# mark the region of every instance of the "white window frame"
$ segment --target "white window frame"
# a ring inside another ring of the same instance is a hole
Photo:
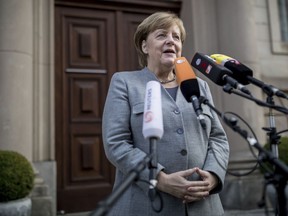
[[[268,4],[269,18],[269,23],[271,39],[272,48],[272,52],[276,54],[288,54],[288,43],[283,41],[282,42],[281,35],[280,18],[279,14],[278,1],[276,0],[267,0]]]

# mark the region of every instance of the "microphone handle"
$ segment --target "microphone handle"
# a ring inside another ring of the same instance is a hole
[[[265,85],[265,83],[251,76],[246,76],[247,80],[251,83],[259,87],[259,88],[263,88]]]
[[[203,129],[206,129],[206,124],[205,119],[202,112],[203,112],[201,106],[201,105],[197,96],[193,95],[191,97],[191,101],[196,114],[198,119],[199,120],[201,125]]]
[[[149,139],[150,145],[150,152],[151,158],[149,168],[150,170],[149,177],[150,184],[149,189],[149,196],[152,202],[155,199],[156,195],[157,175],[157,162],[158,164],[157,157],[157,138],[153,137]]]
[[[259,87],[269,96],[273,96],[275,94],[276,96],[281,97],[287,99],[288,99],[288,96],[283,92],[270,85],[268,85],[261,81],[251,76],[246,76],[247,80],[251,83]]]
[[[223,80],[224,80],[233,87],[233,88],[238,89],[244,93],[248,95],[251,95],[251,93],[245,86],[241,84],[235,79],[227,75],[225,75],[223,76]]]

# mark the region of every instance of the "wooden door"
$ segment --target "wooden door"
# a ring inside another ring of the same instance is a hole
[[[56,17],[55,35],[56,43],[55,53],[56,53],[56,126],[56,148],[57,170],[57,202],[58,210],[63,210],[66,212],[73,212],[90,210],[94,208],[98,202],[111,192],[113,181],[113,169],[107,160],[104,153],[102,142],[102,133],[101,128],[103,107],[111,75],[116,69],[115,34],[115,14],[111,12],[96,10],[79,9],[56,7],[55,13]]]
[[[114,169],[105,156],[102,140],[102,133],[101,129],[103,108],[111,77],[115,71],[132,70],[139,68],[137,55],[133,43],[133,35],[139,23],[151,13],[164,9],[179,12],[180,8],[180,2],[146,1],[129,0],[120,5],[121,0],[113,1],[98,2],[87,0],[57,0],[55,8],[55,109],[56,146],[57,176],[57,211],[62,210],[67,213],[72,212],[90,211],[96,208],[98,202],[111,194],[114,177]]]

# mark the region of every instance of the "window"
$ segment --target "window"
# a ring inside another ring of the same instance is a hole
[[[281,36],[281,40],[284,42],[288,42],[288,0],[278,0],[279,16],[280,22]]]
[[[270,30],[271,34],[272,52],[276,54],[288,54],[288,0],[268,0],[269,22]]]

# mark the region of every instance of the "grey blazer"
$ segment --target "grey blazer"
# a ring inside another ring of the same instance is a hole
[[[185,216],[185,207],[189,216],[212,216],[223,215],[224,213],[218,193],[222,189],[229,157],[229,147],[225,133],[217,116],[208,106],[202,104],[203,112],[207,126],[204,132],[196,116],[192,104],[187,102],[178,88],[176,101],[174,101],[165,88],[161,87],[164,131],[162,139],[157,142],[158,172],[162,170],[167,174],[196,167],[212,172],[218,176],[219,182],[218,187],[214,189],[210,196],[202,201],[193,202],[186,205],[183,204],[181,199],[177,198],[165,193],[160,192],[163,199],[163,210],[159,213],[154,212],[148,197],[149,185],[141,180],[149,181],[149,168],[140,173],[140,180],[132,184],[122,195],[110,211],[108,215],[119,216]],[[104,108],[102,130],[103,128],[103,140],[105,152],[107,157],[116,168],[116,174],[114,188],[119,186],[129,173],[145,156],[149,151],[149,140],[143,138],[142,130],[145,90],[147,81],[157,80],[156,76],[146,68],[136,71],[115,73],[112,77]],[[205,97],[213,104],[210,91],[207,83],[198,77],[201,94]],[[190,180],[195,180],[199,178],[196,174],[191,176]],[[159,203],[155,202],[155,208],[159,208]]]

